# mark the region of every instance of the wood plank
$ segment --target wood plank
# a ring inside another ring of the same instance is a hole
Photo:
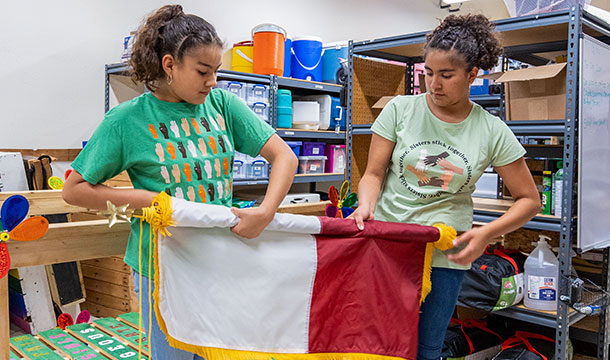
[[[38,337],[51,348],[56,350],[59,354],[72,360],[89,359],[102,359],[102,356],[98,353],[94,351],[84,343],[69,334],[59,328],[55,328],[50,330],[44,331],[38,334]]]
[[[92,316],[99,317],[116,317],[120,315],[123,311],[104,306],[104,305],[97,304],[90,302],[86,301],[80,305],[82,310],[86,310],[90,312]]]
[[[65,329],[69,334],[86,343],[97,351],[110,359],[122,359],[133,360],[138,359],[138,352],[122,344],[116,339],[86,323],[69,326]],[[148,359],[148,357],[142,356],[142,359]]]
[[[26,191],[4,192],[0,192],[0,206],[9,197],[13,195],[22,195],[27,199],[30,205],[29,212],[29,216],[38,215],[42,215],[68,213],[76,213],[89,211],[88,209],[81,207],[67,204],[63,199],[61,195],[61,190],[38,190],[36,191]]]
[[[108,282],[119,285],[125,286],[129,287],[131,280],[131,275],[128,273],[120,272],[86,264],[82,264],[81,267],[83,276],[88,278],[95,279]]]
[[[277,213],[288,213],[306,215],[323,216],[327,205],[330,204],[330,201],[324,201],[316,203],[294,204],[283,205],[278,208]]]
[[[73,161],[78,155],[82,149],[0,149],[0,152],[20,152],[24,156],[32,156],[37,158],[42,155],[48,155],[54,159],[54,161]],[[63,174],[59,177],[63,178]]]
[[[97,267],[111,270],[123,273],[131,274],[132,270],[130,266],[125,263],[122,256],[112,256],[114,257],[109,257],[93,259],[81,261],[81,266],[88,265],[96,266]]]
[[[139,344],[142,343],[142,352],[147,356],[149,356],[148,341],[145,334],[113,318],[108,317],[100,319],[94,320],[93,325],[104,332],[112,336],[117,337],[132,348],[139,351]],[[139,334],[141,334],[141,343],[140,340]]]
[[[513,205],[514,201],[505,199],[493,199],[487,198],[473,197],[474,208],[478,210],[482,210],[500,212],[505,212]],[[544,215],[541,213],[539,213],[535,216],[539,217],[552,219],[557,217],[550,215]]]
[[[131,299],[128,299],[117,297],[104,293],[88,290],[87,295],[86,301],[97,304],[103,305],[107,307],[123,311],[128,312],[132,311],[132,303]]]
[[[87,294],[91,291],[102,293],[123,299],[130,300],[132,288],[127,286],[123,286],[95,279],[84,277],[84,282]]]
[[[37,359],[54,360],[63,360],[63,358],[48,347],[44,344],[31,335],[28,334],[10,339],[10,344],[20,353],[24,355],[26,359],[33,360]]]
[[[0,356],[4,359],[8,358],[9,352],[10,324],[9,319],[9,297],[8,293],[9,289],[8,284],[8,275],[0,279],[0,317],[1,321],[0,324]]]
[[[25,242],[10,240],[7,243],[11,259],[11,268],[40,264],[50,264],[118,255],[124,255],[129,235],[129,224],[123,222],[115,224],[112,228],[108,228],[108,221],[103,220],[81,222],[50,224],[48,233],[40,239],[35,241]]]

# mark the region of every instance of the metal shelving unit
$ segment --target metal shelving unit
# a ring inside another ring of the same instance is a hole
[[[269,115],[272,126],[276,128],[276,113],[277,89],[281,87],[309,93],[324,93],[337,96],[341,93],[343,86],[335,84],[280,77],[273,75],[263,75],[224,70],[219,70],[217,79],[239,81],[269,85],[270,89],[269,108]],[[339,141],[343,140],[349,143],[347,139],[350,135],[345,131],[336,132],[332,131],[314,131],[294,129],[277,129],[277,134],[284,139],[312,139],[317,140],[321,139]],[[297,175],[293,183],[310,183],[342,181],[347,178],[349,181],[351,172],[351,162],[348,157],[346,165],[347,169],[346,174]],[[110,103],[110,75],[116,75],[129,76],[129,65],[124,63],[105,65],[105,111],[109,111]],[[268,179],[240,179],[234,181],[234,186],[261,185],[268,185]]]
[[[509,121],[505,122],[516,135],[558,135],[564,138],[564,149],[553,149],[551,153],[557,155],[560,151],[564,164],[563,197],[563,217],[536,216],[523,227],[535,230],[548,230],[560,233],[560,246],[559,297],[570,292],[565,276],[570,274],[571,258],[569,253],[576,238],[576,180],[578,141],[578,127],[579,49],[584,31],[607,43],[610,42],[610,25],[583,11],[582,7],[575,7],[570,10],[495,21],[497,32],[501,33],[501,40],[507,57],[537,66],[548,63],[548,52],[567,51],[566,110],[566,119]],[[406,64],[405,79],[407,94],[413,94],[412,76],[413,64],[422,61],[426,32],[349,43],[349,58],[350,76],[348,80],[348,95],[353,93],[354,54],[402,62]],[[584,316],[571,310],[566,303],[559,300],[556,313],[543,313],[520,306],[496,312],[501,315],[556,329],[556,359],[567,359],[569,327]],[[598,359],[609,359],[608,349],[609,341],[610,311],[605,310],[600,317],[599,335],[583,335],[583,331],[578,332],[578,338],[586,337],[598,343]],[[370,125],[351,125],[353,99],[348,96],[348,121],[350,125],[349,135],[371,134]],[[501,212],[474,209],[474,221],[487,223],[501,216]],[[610,289],[609,263],[610,254],[608,249],[604,249],[603,274],[603,288]],[[499,104],[503,111],[503,97],[496,95],[473,97],[473,101],[483,104]],[[531,154],[541,154],[546,150],[532,149]],[[351,146],[348,150],[351,159]]]

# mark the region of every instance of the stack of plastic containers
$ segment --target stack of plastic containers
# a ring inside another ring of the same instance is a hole
[[[345,145],[327,144],[325,148],[325,155],[329,161],[326,162],[325,171],[327,173],[342,173],[345,171],[346,159]]]
[[[270,123],[269,114],[269,86],[262,84],[254,84],[236,81],[221,80],[217,82],[217,87],[230,92],[236,95],[243,101],[265,122]]]
[[[302,149],[302,156],[298,156],[299,162],[298,173],[303,174],[320,174],[324,173],[325,169],[325,163],[328,157],[324,156],[325,147],[326,143],[310,142],[303,142]]]
[[[233,167],[233,177],[235,180],[252,179],[268,179],[268,162],[260,155],[254,158],[248,155],[237,152],[235,152],[235,157]]]

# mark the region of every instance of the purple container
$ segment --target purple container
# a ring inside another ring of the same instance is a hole
[[[303,142],[302,152],[302,156],[324,156],[325,148],[326,143],[314,142]]]

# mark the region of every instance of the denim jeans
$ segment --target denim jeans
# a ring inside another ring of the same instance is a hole
[[[433,267],[431,277],[432,289],[420,309],[420,313],[418,335],[418,349],[417,360],[436,360],[440,359],[445,335],[448,325],[454,311],[461,285],[463,279],[466,271],[453,269],[439,268]]]
[[[160,328],[157,321],[154,309],[154,307],[152,312],[153,316],[152,323],[152,331],[148,328],[149,324],[149,305],[148,300],[149,294],[149,281],[147,277],[142,276],[142,285],[139,284],[139,276],[138,272],[134,270],[133,272],[134,282],[134,289],[139,300],[139,291],[142,291],[142,304],[140,304],[142,311],[142,324],[147,335],[150,336],[150,343],[152,354],[152,360],[203,360],[203,358],[195,354],[171,347],[168,342],[165,335]],[[152,284],[154,292],[154,281]],[[154,302],[150,304],[152,306]]]

